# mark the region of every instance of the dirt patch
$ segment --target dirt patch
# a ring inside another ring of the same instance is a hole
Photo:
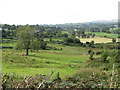
[[[99,37],[95,37],[93,38],[80,38],[80,41],[84,43],[94,41],[94,43],[111,43],[112,41],[113,40],[109,38]]]

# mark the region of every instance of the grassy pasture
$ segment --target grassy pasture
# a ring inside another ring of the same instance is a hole
[[[59,44],[48,44],[48,46],[53,46],[60,49],[61,48],[63,49],[58,51],[53,51],[56,52],[68,55],[82,55],[87,53],[86,49],[90,49],[89,48],[85,48],[77,46],[67,46]],[[50,49],[49,52],[51,51]]]
[[[30,52],[30,54],[29,56],[25,56],[25,51],[21,52],[14,49],[3,49],[2,52],[2,59],[3,57],[2,64],[2,72],[5,73],[15,73],[19,76],[27,76],[39,74],[47,74],[47,75],[51,73],[51,69],[52,70],[56,69],[56,71],[53,76],[53,77],[56,76],[57,73],[60,72],[60,77],[64,78],[65,76],[69,76],[75,72],[75,71],[81,69],[79,68],[83,68],[86,64],[86,61],[89,60],[89,55],[87,54],[89,49],[91,48],[87,47],[71,46],[67,46],[60,44],[58,44],[48,43],[48,46],[52,46],[58,48],[58,49],[62,48],[62,50],[41,50],[34,52]],[[8,46],[15,47],[15,42],[10,42],[12,43],[3,43],[2,45],[4,46]],[[94,55],[94,57],[99,57],[99,55]],[[95,51],[100,50],[98,49],[94,49]]]
[[[90,33],[94,34],[98,36],[102,36],[102,37],[106,36],[110,38],[115,38],[119,35],[112,34],[110,33],[98,32],[85,32],[86,34]]]
[[[37,52],[30,52],[30,54],[31,55],[27,56],[22,55],[25,54],[25,51],[22,52],[14,50],[15,49],[3,49],[3,53],[2,58],[3,56],[2,71],[4,73],[15,73],[20,76],[26,76],[24,75],[30,76],[28,75],[43,74],[50,74],[51,70],[56,69],[56,71],[53,76],[53,77],[58,73],[56,72],[60,72],[60,76],[63,78],[65,76],[71,75],[74,71],[78,70],[89,57],[89,55],[83,55],[83,53],[87,53],[87,49],[86,51],[85,48],[75,47],[71,46],[65,46],[58,44],[48,44],[49,46],[53,46],[57,48],[64,48],[61,50],[40,50]],[[14,44],[4,44],[7,46],[14,46],[15,42]]]
[[[70,35],[70,32],[68,31],[62,31],[62,34],[66,34]]]

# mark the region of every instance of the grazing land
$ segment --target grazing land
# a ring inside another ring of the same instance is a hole
[[[89,33],[95,34],[95,35],[103,37],[114,38],[118,37],[118,34],[107,33],[103,32],[86,32],[86,34]]]
[[[61,48],[62,46],[63,50],[62,51],[52,50],[41,50],[37,52],[30,52],[30,55],[28,56],[24,56],[24,51],[22,52],[14,50],[8,49],[3,50],[3,57],[4,59],[2,67],[3,73],[16,73],[18,75],[23,76],[28,75],[43,74],[49,74],[51,71],[52,70],[56,68],[56,73],[59,72],[60,72],[61,76],[62,77],[66,75],[66,76],[71,74],[74,70],[79,69],[80,65],[87,60],[88,60],[89,55],[82,55],[88,53],[85,50],[85,48],[73,47],[65,46],[57,44],[49,44],[52,46],[56,46],[57,48]]]
[[[81,27],[72,26],[65,28],[66,24],[63,29],[63,27],[52,26],[31,25],[16,26],[14,25],[4,25],[4,27],[2,31],[2,44],[1,42],[2,50],[2,86],[4,89],[9,88],[38,88],[41,84],[41,88],[109,88],[113,87],[117,88],[120,87],[119,72],[120,68],[119,54],[118,54],[120,47],[118,44],[120,43],[118,39],[111,33],[101,32],[90,32],[92,31],[86,32],[85,30],[87,26],[85,28],[84,25]],[[4,30],[4,28],[7,28],[8,30]],[[100,27],[104,29],[105,31],[104,27]]]

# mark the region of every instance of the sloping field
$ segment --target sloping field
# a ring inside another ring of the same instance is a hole
[[[27,75],[27,76],[39,74],[50,74],[52,70],[56,69],[56,71],[53,76],[53,77],[56,76],[57,73],[60,72],[60,77],[62,77],[70,75],[75,71],[79,69],[83,64],[85,61],[89,59],[89,55],[84,55],[82,54],[87,53],[87,49],[85,52],[85,48],[76,47],[70,46],[72,47],[66,46],[65,46],[57,44],[49,44],[49,46],[53,46],[58,48],[62,48],[62,50],[40,50],[37,52],[30,52],[29,56],[25,56],[24,53],[25,53],[23,50],[23,52],[12,49],[3,49],[2,54],[3,59],[2,66],[2,72],[5,73],[14,73],[18,75],[23,77],[23,76]]]
[[[100,32],[85,32],[86,34],[91,33],[97,35],[95,36],[100,36],[104,37],[105,36],[110,38],[114,38],[118,37],[118,33],[117,35],[115,34],[108,33]]]

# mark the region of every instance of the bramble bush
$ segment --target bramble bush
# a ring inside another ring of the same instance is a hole
[[[55,88],[113,88],[120,89],[120,83],[118,70],[116,69],[114,64],[113,63],[112,71],[108,72],[109,71],[104,71],[100,72],[94,68],[91,68],[81,69],[78,71],[77,71],[71,76],[66,77],[64,80],[60,78],[60,74],[58,72],[57,75],[54,79],[50,79],[52,75],[54,72],[53,70],[50,75],[41,75],[31,76],[27,77],[27,76],[23,78],[18,77],[16,74],[2,74],[2,89],[13,88],[19,88],[17,89],[22,88],[34,89],[38,89]]]

